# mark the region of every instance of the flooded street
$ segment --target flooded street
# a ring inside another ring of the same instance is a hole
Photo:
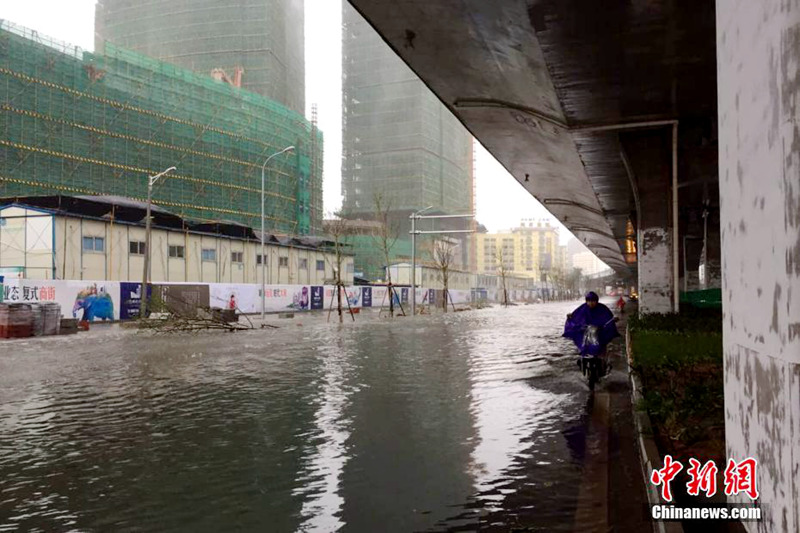
[[[564,315],[578,303],[559,303],[382,321],[362,315],[355,324],[327,324],[320,317],[301,317],[302,327],[286,321],[278,330],[155,337],[113,327],[99,328],[89,334],[0,344],[0,531],[22,530],[283,531],[435,531],[526,528],[537,531],[572,531],[580,521],[597,518],[580,512],[582,494],[587,491],[586,456],[591,454],[593,406],[588,389],[576,368],[569,340],[560,338]]]

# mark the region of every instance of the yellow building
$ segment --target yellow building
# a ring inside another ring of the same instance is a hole
[[[450,273],[448,281],[448,289],[454,290],[488,289],[499,290],[503,287],[501,277],[493,273],[487,274],[477,274],[453,268]],[[418,287],[430,288],[439,290],[443,289],[442,275],[439,269],[429,264],[416,264],[415,282]],[[411,263],[398,263],[390,266],[393,283],[397,285],[411,285]],[[532,277],[522,276],[506,275],[506,290],[535,290],[538,286]]]
[[[546,272],[565,267],[565,247],[559,246],[559,230],[548,221],[523,219],[519,227],[505,232],[477,234],[477,253],[478,271],[485,273],[497,273],[501,257],[506,270],[516,276],[530,277],[538,279],[541,271]]]

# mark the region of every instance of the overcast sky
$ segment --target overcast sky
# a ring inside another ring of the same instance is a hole
[[[325,212],[336,210],[341,204],[341,6],[338,0],[306,0],[306,87],[307,117],[314,102],[318,105],[319,124],[325,136],[324,185]],[[521,218],[551,217],[545,208],[524,190],[520,184],[490,155],[481,146],[477,155],[477,200],[478,220],[492,232],[517,226]],[[94,0],[0,0],[0,17],[89,50],[93,49]],[[561,225],[561,243],[565,244],[571,234]]]

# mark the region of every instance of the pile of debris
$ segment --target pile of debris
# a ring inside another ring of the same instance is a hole
[[[44,303],[0,303],[0,338],[25,338],[35,336],[41,336],[58,335],[64,333],[61,329],[62,321],[60,304],[52,302]]]

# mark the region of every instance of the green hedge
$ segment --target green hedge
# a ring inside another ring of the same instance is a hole
[[[629,322],[633,354],[632,369],[641,376],[643,387],[643,402],[639,407],[649,412],[658,431],[674,452],[678,444],[686,450],[702,442],[711,442],[714,449],[723,450],[724,414],[722,329],[722,315],[709,310],[692,310],[678,314],[650,314],[632,317]]]
[[[686,332],[670,331],[636,330],[632,332],[632,340],[635,360],[638,365],[649,365],[707,363],[722,363],[722,334],[717,332],[693,331]]]
[[[661,314],[655,313],[634,315],[629,321],[628,326],[632,331],[681,332],[699,332],[722,333],[722,312],[717,310],[688,308],[680,313]]]
[[[701,290],[685,292],[680,292],[680,302],[682,306],[687,305],[702,309],[713,309],[722,310],[722,293],[721,289],[708,289],[706,290]]]

